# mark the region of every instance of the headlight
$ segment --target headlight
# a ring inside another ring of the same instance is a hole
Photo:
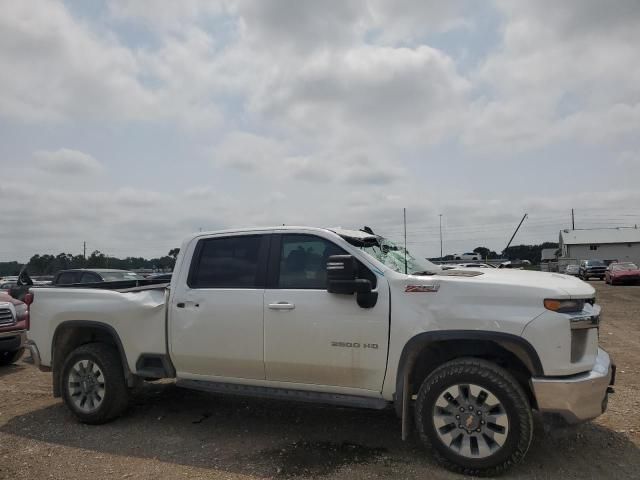
[[[544,299],[544,305],[546,309],[561,313],[579,312],[583,310],[585,302],[585,300],[568,300],[548,299]]]

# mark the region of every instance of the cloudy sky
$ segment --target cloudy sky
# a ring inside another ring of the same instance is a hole
[[[637,0],[511,1],[352,0],[166,1],[118,0],[101,2],[0,0],[0,261],[28,259],[34,253],[82,252],[82,243],[111,255],[161,256],[192,231],[252,225],[294,224],[353,227],[369,226],[395,239],[401,238],[403,206],[407,208],[410,247],[427,256],[439,255],[438,215],[442,213],[445,253],[468,250],[482,244],[501,251],[523,213],[530,214],[515,242],[556,241],[559,229],[570,225],[570,210],[575,207],[577,228],[640,224],[640,4]]]

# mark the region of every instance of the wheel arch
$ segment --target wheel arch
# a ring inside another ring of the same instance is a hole
[[[479,358],[499,358],[511,361],[507,369],[516,376],[519,381],[530,395],[530,400],[535,401],[528,385],[528,378],[543,375],[543,369],[539,356],[531,344],[522,337],[508,333],[467,330],[452,330],[421,333],[411,338],[403,349],[397,369],[394,405],[398,416],[402,418],[405,425],[409,401],[419,383],[432,371],[446,361],[465,356],[475,356]]]
[[[124,375],[128,386],[134,386],[137,377],[130,371],[125,351],[120,338],[114,327],[102,322],[86,320],[69,320],[59,324],[53,334],[51,350],[52,354],[53,391],[54,397],[61,397],[60,379],[62,372],[62,367],[65,359],[71,351],[84,344],[98,342],[112,344],[119,353]]]

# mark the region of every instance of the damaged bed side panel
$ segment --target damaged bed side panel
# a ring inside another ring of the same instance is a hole
[[[59,326],[68,321],[84,321],[95,322],[107,325],[117,332],[124,351],[129,371],[136,373],[136,362],[141,354],[151,354],[166,355],[166,289],[158,287],[131,291],[118,291],[98,289],[60,288],[32,288],[35,299],[31,310],[32,326],[28,337],[35,341],[39,348],[43,366],[51,366],[52,346],[50,342]]]

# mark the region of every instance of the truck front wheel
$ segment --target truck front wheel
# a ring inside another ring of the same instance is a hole
[[[531,443],[533,428],[532,412],[526,395],[516,380],[507,371],[488,361],[472,358],[462,358],[445,363],[425,379],[419,391],[415,406],[415,418],[418,431],[423,442],[432,448],[437,460],[447,468],[466,475],[489,476],[500,474],[524,457]]]
[[[80,346],[71,352],[64,362],[61,378],[61,389],[64,401],[67,406],[82,423],[99,424],[105,423],[121,415],[127,407],[129,395],[119,354],[113,346],[101,343],[92,343]]]

